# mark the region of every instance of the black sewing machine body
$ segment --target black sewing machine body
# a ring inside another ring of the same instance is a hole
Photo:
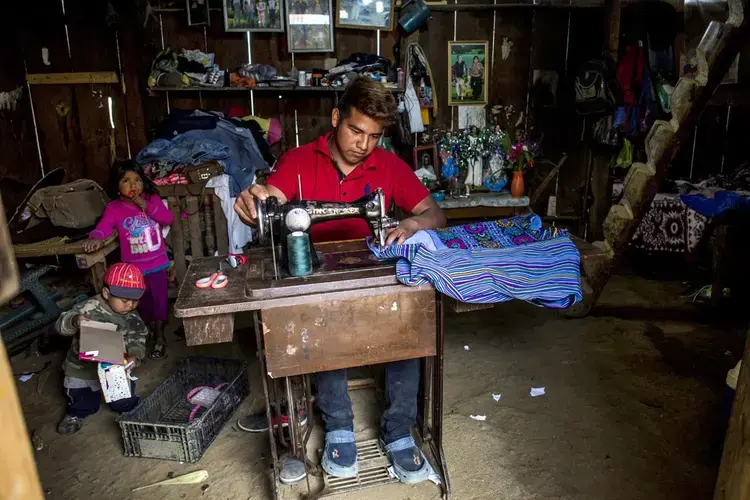
[[[360,218],[368,223],[377,242],[382,248],[385,243],[387,229],[397,226],[398,222],[387,214],[382,190],[378,189],[370,195],[351,203],[296,200],[280,205],[275,197],[270,197],[264,201],[256,200],[256,210],[258,218],[258,228],[259,241],[262,245],[271,244],[274,258],[274,270],[278,280],[280,276],[278,265],[288,274],[288,258],[287,235],[299,231],[309,234],[310,228],[318,223],[349,218]],[[311,239],[310,241],[313,269],[320,267],[320,259]],[[281,245],[280,262],[276,259],[276,245]]]

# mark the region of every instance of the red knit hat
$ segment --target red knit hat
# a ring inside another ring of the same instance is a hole
[[[104,282],[113,296],[126,299],[140,299],[145,291],[146,287],[142,273],[136,266],[126,263],[118,263],[109,267],[105,273],[104,278]]]

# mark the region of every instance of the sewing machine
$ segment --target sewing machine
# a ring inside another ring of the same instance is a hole
[[[353,217],[367,220],[378,244],[385,245],[386,231],[397,223],[387,215],[382,190],[354,203],[331,203],[296,200],[282,206],[273,198],[256,202],[261,245],[248,250],[246,266],[225,269],[229,284],[223,289],[206,291],[191,284],[214,271],[224,256],[193,259],[175,305],[175,315],[183,319],[188,345],[228,342],[235,338],[235,315],[252,311],[268,420],[272,422],[272,409],[291,402],[288,428],[269,425],[274,499],[281,499],[280,473],[283,455],[295,457],[307,464],[312,425],[302,426],[298,418],[300,408],[313,415],[311,374],[322,371],[367,366],[414,358],[423,358],[416,436],[443,482],[440,492],[445,500],[450,499],[450,485],[442,446],[443,346],[443,298],[431,285],[407,287],[397,282],[394,263],[378,261],[362,240],[320,243],[312,252],[317,267],[306,277],[290,277],[285,268],[286,258],[286,235],[295,231],[307,231],[316,223]],[[308,498],[316,499],[345,492],[356,494],[361,489],[397,481],[388,472],[389,462],[375,437],[360,434],[358,438],[360,475],[354,478],[334,478],[326,474],[308,474]],[[277,256],[279,242],[282,256]]]
[[[311,227],[317,223],[348,218],[361,218],[368,223],[381,249],[385,244],[388,229],[395,227],[399,222],[386,213],[385,198],[382,189],[379,188],[373,193],[355,202],[350,203],[297,200],[280,205],[275,197],[270,197],[263,201],[256,198],[255,203],[259,241],[263,245],[270,245],[273,262],[274,279],[288,278],[288,259],[287,236],[296,231],[308,233]],[[311,243],[311,255],[314,269],[320,271],[321,257]],[[278,243],[281,247],[281,260],[283,272],[279,272],[278,262],[276,253]]]

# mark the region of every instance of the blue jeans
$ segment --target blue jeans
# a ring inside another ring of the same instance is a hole
[[[410,359],[386,364],[386,380],[385,384],[386,408],[381,419],[381,439],[387,444],[410,435],[410,431],[416,422],[418,396],[420,377],[420,359]],[[346,369],[316,373],[317,403],[322,414],[326,432],[341,430],[353,431],[353,410],[347,387],[348,378]]]

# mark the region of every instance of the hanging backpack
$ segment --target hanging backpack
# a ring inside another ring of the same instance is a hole
[[[576,105],[576,112],[581,115],[600,115],[610,113],[617,105],[616,86],[610,64],[604,59],[593,59],[586,62],[579,71],[575,79]]]

